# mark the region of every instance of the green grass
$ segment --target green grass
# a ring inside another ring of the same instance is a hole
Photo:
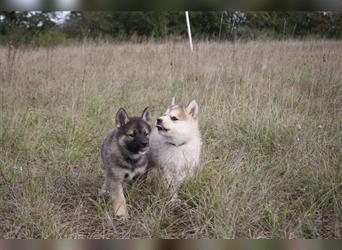
[[[342,45],[341,41],[270,41],[242,43],[197,43],[194,53],[190,53],[186,43],[98,44],[87,43],[78,45],[36,49],[20,48],[15,51],[0,47],[1,120],[0,135],[0,238],[129,238],[152,237],[175,238],[341,238],[342,232],[342,108]],[[202,172],[195,178],[183,184],[179,192],[180,201],[172,203],[157,172],[145,183],[139,182],[126,187],[130,219],[120,220],[112,216],[110,201],[97,195],[103,180],[99,147],[105,135],[113,126],[114,114],[122,106],[132,115],[140,115],[145,106],[152,107],[154,119],[163,113],[174,95],[185,105],[195,98],[200,106],[200,129],[203,137]]]

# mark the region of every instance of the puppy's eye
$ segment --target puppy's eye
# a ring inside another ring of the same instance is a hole
[[[172,115],[171,120],[175,121],[180,119],[176,118],[178,117],[173,116]]]
[[[128,136],[133,137],[135,137],[136,133],[134,130],[132,133],[128,134]]]
[[[150,134],[148,132],[144,132],[144,135],[147,136]]]

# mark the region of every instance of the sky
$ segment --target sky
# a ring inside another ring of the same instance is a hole
[[[55,12],[56,16],[57,17],[54,17],[50,16],[51,21],[55,22],[57,24],[63,24],[67,17],[67,15],[71,12],[69,11],[57,11]],[[37,11],[32,11],[28,13],[28,17],[29,16],[35,12]],[[4,16],[0,15],[0,20],[1,22],[4,18]]]
[[[58,24],[60,24],[64,23],[65,20],[67,16],[70,12],[71,11],[58,11],[56,12],[57,18],[51,18],[52,21]]]
[[[37,10],[41,9],[44,4],[45,0],[4,0],[5,7],[14,10]],[[77,9],[79,8],[80,0],[54,0],[53,2],[57,7],[57,9]],[[0,6],[2,3],[2,1],[0,1]]]

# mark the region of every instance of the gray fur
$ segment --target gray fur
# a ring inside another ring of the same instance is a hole
[[[120,146],[118,142],[117,135],[117,129],[114,129],[107,135],[102,145],[101,150],[101,155],[104,169],[105,173],[105,177],[115,180],[125,181],[129,181],[133,179],[138,174],[146,171],[148,163],[147,154],[133,154],[128,151]],[[124,177],[127,172],[130,176],[130,178]]]
[[[109,193],[112,198],[115,214],[119,216],[128,216],[126,201],[124,195],[122,186],[124,182],[132,181],[138,176],[143,175],[147,172],[148,162],[149,139],[148,139],[151,128],[147,121],[149,114],[148,108],[146,108],[141,117],[135,117],[129,118],[126,112],[122,108],[118,111],[116,119],[117,121],[117,128],[111,131],[105,138],[101,148],[101,156],[103,163],[105,181],[102,187],[101,193]]]

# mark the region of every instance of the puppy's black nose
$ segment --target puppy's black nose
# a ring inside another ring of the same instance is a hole
[[[145,147],[148,145],[148,142],[141,142],[141,144],[144,148]]]
[[[163,120],[160,118],[157,119],[157,124],[161,124]]]

